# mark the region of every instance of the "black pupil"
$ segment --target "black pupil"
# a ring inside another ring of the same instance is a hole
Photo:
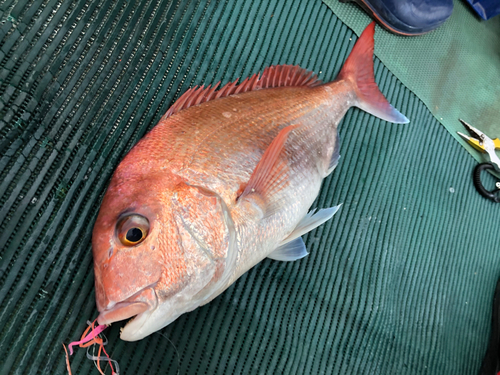
[[[142,238],[142,231],[138,228],[132,228],[127,231],[126,238],[129,242],[137,242],[141,240]]]

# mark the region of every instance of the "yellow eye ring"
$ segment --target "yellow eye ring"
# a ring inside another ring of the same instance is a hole
[[[130,247],[135,246],[142,242],[146,238],[149,233],[150,226],[147,218],[141,215],[137,214],[130,214],[119,219],[116,228],[116,235],[120,242],[124,245]]]

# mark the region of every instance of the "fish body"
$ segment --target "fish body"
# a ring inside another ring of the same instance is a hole
[[[316,198],[323,178],[328,175],[333,154],[338,145],[336,137],[337,125],[351,104],[353,95],[341,83],[331,90],[328,86],[310,87],[282,87],[240,94],[205,103],[181,112],[156,126],[127,157],[132,166],[142,157],[145,163],[151,163],[151,169],[156,170],[159,165],[163,172],[160,179],[173,182],[172,187],[164,191],[174,192],[177,184],[200,187],[218,194],[226,204],[238,236],[239,258],[229,284],[269,254],[296,226]],[[290,134],[278,161],[284,165],[280,175],[287,185],[266,193],[266,208],[261,201],[243,204],[237,200],[239,189],[247,183],[266,150],[282,129],[296,124],[301,126]],[[159,146],[159,139],[166,141]],[[140,177],[146,179],[149,172]],[[254,217],[260,220],[248,220]],[[333,101],[332,97],[340,100]]]
[[[300,236],[333,216],[338,207],[307,214],[318,193],[322,180],[333,171],[339,157],[337,126],[349,107],[358,106],[382,118],[396,122],[408,121],[388,103],[374,84],[372,59],[374,27],[372,23],[360,38],[339,76],[334,82],[323,84],[298,67],[280,66],[266,69],[261,77],[255,76],[239,85],[229,84],[217,92],[214,88],[189,90],[162,119],[127,155],[116,169],[104,198],[94,229],[93,246],[97,305],[100,312],[98,323],[106,324],[136,316],[123,329],[121,338],[130,341],[138,340],[167,325],[180,315],[212,300],[249,269],[266,257],[282,260],[296,260],[308,254]]]

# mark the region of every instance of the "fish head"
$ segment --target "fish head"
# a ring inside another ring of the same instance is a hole
[[[130,180],[125,184],[111,183],[105,196],[94,228],[92,241],[93,249],[97,308],[100,312],[98,324],[107,324],[131,318],[122,330],[121,339],[128,341],[136,341],[166,326],[182,314],[192,310],[215,295],[229,275],[232,265],[235,261],[235,242],[234,227],[225,203],[217,194],[199,187],[188,185],[174,176],[169,177],[148,175],[148,179]]]

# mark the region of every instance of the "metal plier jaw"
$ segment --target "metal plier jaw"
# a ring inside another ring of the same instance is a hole
[[[464,121],[460,119],[460,121],[468,131],[472,137],[470,137],[460,132],[456,132],[473,147],[480,152],[488,154],[490,163],[494,166],[496,171],[500,172],[500,159],[497,155],[495,151],[496,149],[500,150],[500,138],[492,139],[487,136],[482,132]]]

